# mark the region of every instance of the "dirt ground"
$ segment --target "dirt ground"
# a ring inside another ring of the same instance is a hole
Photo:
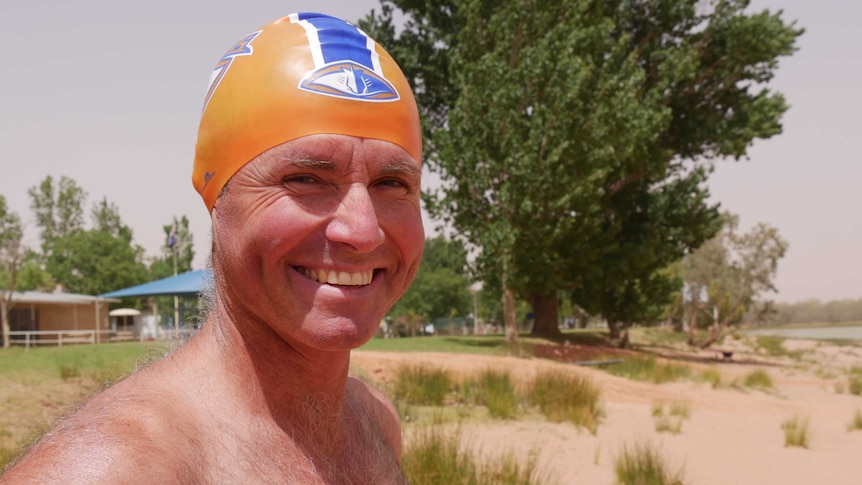
[[[706,383],[687,381],[657,385],[620,378],[595,368],[572,365],[570,361],[614,358],[632,352],[574,346],[557,346],[536,351],[547,358],[520,358],[454,354],[354,352],[353,364],[385,390],[402,364],[422,364],[448,369],[460,377],[490,369],[508,370],[517,382],[527,382],[541,370],[552,369],[585,375],[601,387],[605,416],[595,435],[566,423],[551,423],[537,418],[509,421],[490,421],[461,425],[467,447],[480,454],[497,455],[512,451],[523,456],[538,451],[540,465],[562,484],[614,484],[613,460],[623,447],[645,442],[657,447],[673,467],[683,470],[685,483],[697,485],[830,484],[860,484],[862,445],[862,431],[847,431],[855,410],[862,408],[862,398],[846,392],[849,367],[862,365],[862,348],[787,341],[784,347],[803,350],[799,359],[768,358],[735,341],[722,348],[734,350],[733,358],[724,361],[716,351],[684,352],[663,351],[692,366],[693,370],[715,368],[721,373],[723,382],[733,384],[755,369],[764,369],[772,378],[776,387],[764,393],[737,385],[724,385],[714,388]],[[657,433],[652,408],[655,402],[688,402],[691,412],[679,434]],[[785,447],[782,422],[797,416],[809,419],[809,448]],[[411,432],[411,425],[405,424],[405,436]]]

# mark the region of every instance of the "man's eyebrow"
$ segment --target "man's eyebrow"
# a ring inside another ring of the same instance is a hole
[[[415,161],[409,160],[395,160],[387,162],[381,164],[380,172],[385,175],[399,175],[409,177],[416,177],[421,173],[421,169]]]
[[[286,157],[283,162],[303,168],[315,169],[330,170],[335,170],[335,165],[332,161],[303,157],[302,158],[296,157]]]

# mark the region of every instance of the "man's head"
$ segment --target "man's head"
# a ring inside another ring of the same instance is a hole
[[[268,325],[251,324],[253,333],[267,327],[296,347],[336,350],[352,349],[370,339],[386,312],[409,286],[420,264],[424,239],[419,202],[421,174],[421,136],[417,109],[410,87],[397,65],[373,40],[347,22],[318,14],[293,14],[244,37],[218,63],[206,98],[197,145],[193,181],[211,213],[213,224],[213,268],[218,302],[234,322],[264,322]]]
[[[298,13],[281,18],[244,37],[222,57],[214,69],[204,103],[196,147],[193,182],[210,212],[225,184],[244,165],[267,150],[288,141],[312,134],[338,134],[389,141],[403,148],[419,163],[422,149],[418,113],[410,86],[397,64],[379,45],[352,24],[336,18],[316,13]]]

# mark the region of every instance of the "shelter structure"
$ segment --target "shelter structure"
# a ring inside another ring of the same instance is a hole
[[[10,343],[39,343],[61,339],[63,334],[74,335],[66,340],[74,342],[76,338],[94,342],[105,341],[109,338],[110,331],[109,322],[109,304],[120,300],[107,297],[68,293],[60,291],[50,292],[27,291],[13,293],[11,297],[11,307],[9,311]]]

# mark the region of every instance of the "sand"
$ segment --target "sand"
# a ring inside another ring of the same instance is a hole
[[[785,350],[799,352],[795,357],[774,358],[752,351],[741,342],[725,342],[721,347],[735,349],[732,361],[719,361],[715,351],[675,353],[696,370],[712,367],[719,370],[726,385],[715,388],[706,383],[689,381],[660,384],[650,384],[616,377],[601,370],[542,359],[449,354],[354,352],[353,363],[385,389],[393,380],[399,365],[421,363],[451,370],[458,375],[468,375],[489,368],[510,370],[516,381],[525,382],[545,368],[586,375],[601,387],[605,415],[595,435],[566,423],[551,423],[534,416],[512,421],[485,421],[461,426],[466,446],[477,453],[500,454],[512,451],[525,457],[531,450],[539,453],[539,463],[561,484],[614,484],[613,461],[622,448],[640,442],[656,446],[672,467],[682,469],[686,484],[702,485],[751,484],[862,484],[862,431],[848,431],[848,425],[857,409],[862,409],[862,397],[848,394],[847,380],[850,367],[862,365],[862,346],[832,346],[809,341],[786,341]],[[691,413],[678,434],[657,432],[651,411],[655,402],[688,402]],[[781,423],[796,416],[809,419],[809,448],[786,447]],[[737,384],[747,373],[760,368],[771,376],[776,386],[768,391],[753,390]],[[406,436],[415,427],[405,423]]]

